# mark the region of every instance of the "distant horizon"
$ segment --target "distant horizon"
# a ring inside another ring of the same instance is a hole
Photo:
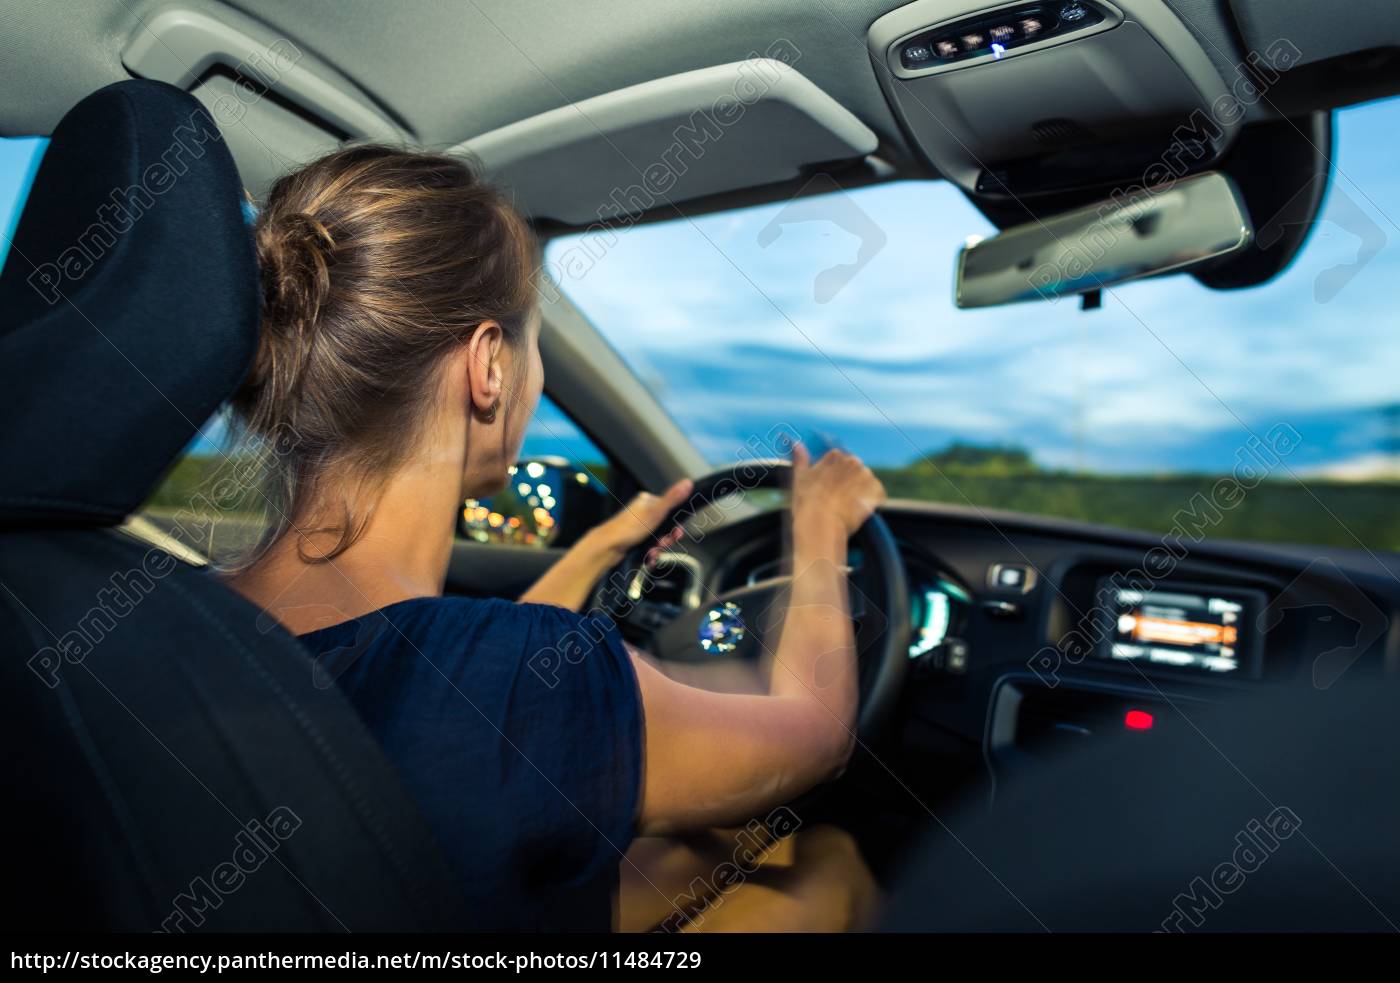
[[[564,434],[557,432],[547,434],[536,432],[528,436],[519,460],[561,458],[573,465],[607,465],[607,455],[597,450],[591,441],[576,432]],[[1082,478],[1086,479],[1163,481],[1219,478],[1228,474],[1230,470],[1098,471],[1078,471],[1068,468],[1042,465],[1032,459],[1032,469],[1027,472],[1003,476],[1004,480],[1013,481],[1028,477]],[[1266,474],[1262,481],[1287,484],[1299,481],[1323,481],[1350,484],[1400,485],[1400,469],[1378,470],[1374,473],[1355,473],[1303,467],[1292,469],[1293,477],[1286,473]],[[207,433],[196,436],[182,456],[194,458],[212,459],[239,451],[208,438]],[[913,471],[928,468],[931,460],[955,445],[934,448],[909,460],[895,463],[867,462],[879,471]],[[958,473],[978,472],[978,468],[944,464],[940,470]],[[990,450],[1006,450],[1010,448],[987,445]],[[994,474],[979,474],[984,478],[1003,478]],[[1395,459],[1387,454],[1386,461],[1393,463]]]

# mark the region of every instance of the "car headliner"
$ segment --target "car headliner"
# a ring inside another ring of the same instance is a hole
[[[888,105],[867,52],[866,33],[872,21],[908,0],[712,0],[703,4],[666,0],[462,0],[455,2],[382,3],[377,0],[237,0],[227,5],[260,19],[336,67],[368,93],[418,141],[427,146],[448,147],[526,117],[647,80],[751,57],[781,37],[803,52],[801,71],[878,134],[882,157],[894,166],[885,177],[934,177],[910,149]],[[97,87],[128,76],[120,60],[124,42],[166,4],[161,0],[113,4],[107,0],[69,0],[59,7],[45,0],[9,0],[4,38],[5,97],[0,104],[0,134],[48,133],[66,108]],[[1237,55],[1221,0],[1165,0],[1206,43],[1205,48],[1219,64]],[[216,3],[195,1],[184,5],[218,11]]]

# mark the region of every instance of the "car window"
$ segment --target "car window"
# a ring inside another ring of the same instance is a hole
[[[6,262],[13,234],[43,153],[48,144],[48,139],[40,137],[0,138],[0,267]]]
[[[609,486],[612,471],[607,457],[557,404],[544,395],[535,416],[531,419],[518,464],[511,471],[506,489],[488,499],[468,499],[464,504],[459,534],[480,542],[535,547],[566,545],[618,504]]]
[[[203,556],[225,562],[256,542],[266,524],[266,507],[256,489],[255,474],[237,448],[230,445],[228,418],[223,410],[202,426],[200,435],[190,443],[139,512],[139,517]],[[549,469],[548,476],[521,474],[512,487],[529,478],[534,485],[521,502],[468,500],[465,507],[472,515],[462,530],[477,540],[543,547],[554,540],[566,497],[558,476],[565,473],[577,485],[581,474],[588,487],[608,497],[609,464],[606,457],[561,408],[545,395],[528,428],[520,461],[536,460]],[[539,501],[530,502],[541,484],[551,492]],[[510,526],[506,521],[519,511],[523,521]],[[490,522],[493,512],[501,518]]]
[[[724,213],[604,230],[553,240],[545,256],[551,276],[628,361],[702,452],[717,466],[750,453],[771,433],[794,429],[818,444],[839,443],[877,466],[893,496],[1083,520],[1171,534],[1186,522],[1196,535],[1400,549],[1400,395],[1400,344],[1395,331],[1393,284],[1400,278],[1400,100],[1338,112],[1331,184],[1321,216],[1293,264],[1271,283],[1238,291],[1212,291],[1185,274],[1137,282],[1106,292],[1101,310],[1081,311],[1073,298],[962,312],[952,306],[953,257],[966,237],[995,231],[957,188],[946,182],[904,182],[844,191],[824,177],[826,194]]]
[[[586,472],[606,486],[609,474],[608,458],[565,412],[546,395],[541,397],[538,409],[530,421],[520,455],[521,459],[542,458],[559,458]]]

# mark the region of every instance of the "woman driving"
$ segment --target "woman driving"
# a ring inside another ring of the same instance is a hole
[[[659,496],[641,495],[584,537],[517,602],[442,596],[458,510],[466,497],[487,497],[503,489],[542,390],[537,245],[528,224],[462,160],[434,154],[358,145],[335,152],[274,184],[254,229],[264,292],[259,352],[234,405],[247,437],[267,461],[271,527],[258,548],[230,574],[231,585],[299,636],[322,672],[344,690],[390,757],[444,848],[480,929],[543,930],[650,928],[842,929],[856,924],[872,894],[869,877],[847,837],[828,829],[804,829],[774,848],[746,882],[709,899],[676,901],[734,845],[717,827],[742,825],[842,771],[852,750],[857,696],[855,653],[845,579],[847,540],[884,497],[879,480],[855,457],[833,450],[814,463],[799,445],[792,452],[791,541],[793,578],[780,637],[761,693],[716,693],[674,681],[625,645],[611,620],[579,612],[594,585],[630,548],[648,539],[692,489],[683,481]],[[586,639],[587,650],[549,682],[526,668],[527,659],[568,639]]]

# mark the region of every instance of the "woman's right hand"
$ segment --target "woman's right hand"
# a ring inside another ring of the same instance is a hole
[[[862,526],[886,496],[882,483],[860,459],[842,450],[830,449],[815,463],[811,462],[809,453],[801,443],[795,443],[792,450],[793,477],[791,506],[794,536],[799,540],[806,536],[838,535],[843,543]]]
[[[792,578],[786,589],[776,649],[765,651],[767,694],[707,692],[670,680],[643,659],[634,659],[645,710],[647,755],[641,818],[642,828],[653,833],[735,822],[777,805],[842,772],[854,748],[859,694],[855,639],[847,580],[848,541],[885,497],[881,483],[858,458],[833,449],[813,464],[807,450],[797,443],[792,449]]]

